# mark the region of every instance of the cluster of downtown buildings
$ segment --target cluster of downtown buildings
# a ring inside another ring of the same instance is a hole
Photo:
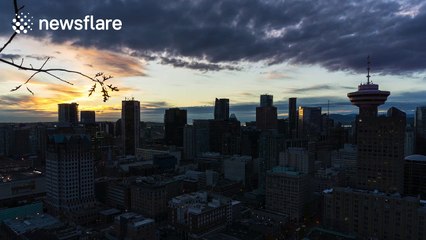
[[[193,120],[193,124],[187,124],[187,110],[175,108],[165,110],[164,123],[140,122],[140,102],[129,98],[122,102],[121,119],[116,122],[96,122],[94,111],[78,111],[78,103],[58,104],[58,123],[4,124],[0,126],[0,205],[0,239],[255,239],[426,239],[426,132],[426,107],[417,107],[412,126],[404,112],[392,107],[383,115],[378,115],[378,106],[384,104],[390,92],[379,90],[379,86],[369,82],[359,85],[357,91],[348,94],[350,101],[359,108],[359,113],[351,124],[337,122],[322,112],[322,108],[297,106],[297,98],[289,98],[289,110],[287,119],[279,119],[272,95],[262,95],[256,111],[256,121],[242,123],[229,111],[230,99],[216,99],[212,120]]]

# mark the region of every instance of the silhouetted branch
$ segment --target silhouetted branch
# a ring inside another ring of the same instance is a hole
[[[24,5],[20,7],[18,7],[18,5],[17,0],[13,0],[14,6],[15,19],[18,20],[17,17],[18,14],[20,10],[22,10],[24,7]],[[17,34],[15,31],[8,40],[3,46],[0,50],[0,53],[9,45],[16,36]]]
[[[32,64],[29,64],[29,66],[24,66],[24,58],[22,58],[20,64],[16,64],[13,59],[7,60],[0,57],[0,62],[4,63],[11,66],[15,67],[20,70],[30,71],[34,73],[22,84],[17,86],[10,91],[12,92],[16,91],[22,87],[22,85],[27,85],[37,74],[42,73],[46,74],[60,81],[70,85],[74,84],[60,77],[55,73],[68,73],[75,74],[90,80],[95,83],[89,91],[89,96],[91,96],[95,91],[98,84],[101,86],[101,90],[104,103],[110,98],[109,91],[119,91],[117,87],[113,87],[111,84],[105,87],[105,82],[113,77],[112,76],[108,76],[101,72],[97,73],[93,78],[81,72],[73,70],[69,70],[64,68],[45,68],[46,64],[50,59],[50,57],[47,58],[41,66],[40,68],[34,68]],[[20,20],[17,18],[18,14],[24,7],[24,6],[19,7],[17,0],[13,0],[15,16],[16,21]],[[14,32],[0,50],[0,54],[13,40],[18,33]],[[34,92],[27,87],[26,86],[27,91],[34,95]]]
[[[9,39],[0,50],[0,53],[10,44],[17,34],[18,33],[14,32]]]

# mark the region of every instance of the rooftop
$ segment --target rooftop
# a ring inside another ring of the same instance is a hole
[[[137,228],[144,225],[150,224],[155,222],[153,219],[147,218],[139,214],[131,212],[127,212],[125,213],[124,213],[115,217],[116,222],[117,221],[121,221],[121,219],[126,219],[132,227]]]
[[[30,216],[25,218],[21,218],[9,219],[3,221],[4,224],[14,232],[17,234],[15,235],[20,235],[32,230],[45,228],[60,223],[60,221],[52,216],[51,216],[47,214],[37,214],[39,215]]]
[[[32,171],[23,171],[15,172],[1,173],[0,176],[0,183],[5,183],[20,180],[24,180],[31,179],[44,176],[43,175],[43,173],[39,171],[36,170]]]
[[[105,210],[98,212],[102,215],[108,216],[111,215],[115,215],[121,213],[121,211],[117,209],[113,208]]]
[[[341,240],[347,240],[356,239],[356,237],[351,235],[349,235],[342,233],[326,229],[320,228],[313,228],[308,234],[306,238],[303,239],[306,240],[334,240],[332,239]]]
[[[221,200],[221,196],[216,195],[208,196],[207,192],[199,191],[200,192],[195,192],[188,194],[181,195],[173,198],[169,203],[169,206],[176,208],[186,208],[189,213],[196,214],[200,214],[203,212],[223,206],[224,203]],[[236,202],[232,204],[239,204]]]
[[[404,160],[409,161],[422,161],[426,162],[426,156],[422,155],[410,155],[404,158],[406,159]]]
[[[144,177],[140,177],[136,178],[136,182],[135,180],[136,185],[141,186],[147,187],[154,188],[162,187],[168,184],[182,180],[182,177],[178,176],[172,177],[168,177],[157,175],[153,175],[155,176]]]
[[[289,167],[277,166],[273,168],[270,171],[271,173],[286,174],[286,175],[297,176],[303,175],[303,173],[298,171],[293,168]]]

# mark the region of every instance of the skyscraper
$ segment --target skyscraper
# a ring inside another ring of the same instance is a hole
[[[403,183],[404,142],[406,123],[406,114],[395,108],[388,109],[387,117],[378,116],[378,106],[384,104],[390,94],[388,91],[379,91],[379,85],[371,83],[369,71],[371,67],[368,67],[367,83],[359,85],[358,91],[354,92],[348,94],[350,101],[359,108],[359,115],[357,121],[357,132],[358,154],[357,168],[358,180],[358,187],[362,189],[377,190],[385,192],[402,192]]]
[[[195,158],[196,154],[195,147],[196,147],[195,136],[195,127],[192,125],[187,125],[184,127],[183,140],[183,156],[185,160],[192,160]]]
[[[194,120],[193,123],[193,131],[194,141],[193,141],[195,145],[193,148],[194,148],[195,156],[197,157],[202,155],[202,154],[210,151],[210,121],[208,120]]]
[[[178,108],[170,108],[165,111],[164,119],[165,129],[165,140],[168,145],[183,146],[183,130],[185,126],[187,123],[187,112],[186,110],[182,110]]]
[[[267,172],[265,194],[265,207],[267,210],[287,215],[290,220],[302,221],[303,217],[303,213],[305,206],[309,198],[309,176],[306,174],[291,168],[277,166]]]
[[[423,239],[426,222],[426,204],[418,197],[404,196],[403,182],[404,160],[404,142],[406,123],[406,114],[395,108],[390,108],[387,112],[387,116],[378,116],[377,107],[385,102],[390,93],[386,91],[380,91],[378,85],[370,82],[369,66],[368,68],[367,83],[359,85],[357,92],[349,93],[348,96],[353,104],[360,108],[356,123],[358,149],[357,150],[357,166],[356,170],[357,182],[349,188],[334,187],[323,191],[323,218],[322,223],[329,228],[351,234],[358,239]],[[411,175],[406,177],[408,192],[413,190],[418,193],[418,189],[409,187],[413,183],[419,186],[422,179],[418,176],[421,166],[411,160],[422,160],[415,156],[409,156],[406,162],[406,172]]]
[[[426,106],[422,106],[424,107],[418,107],[417,106],[415,115],[414,124],[415,130],[414,128],[415,136],[415,153],[420,154],[426,155]]]
[[[260,96],[260,107],[272,107],[273,105],[273,97],[272,95],[264,94]]]
[[[73,218],[78,218],[77,214],[84,214],[85,209],[93,208],[95,203],[94,184],[94,155],[91,146],[90,136],[78,134],[51,134],[48,139],[48,144],[46,160],[46,166],[47,202],[49,208],[55,213],[59,215],[64,215]]]
[[[140,102],[133,99],[128,100],[122,101],[121,122],[121,132],[123,148],[124,155],[134,155],[137,147],[139,147],[140,133]]]
[[[293,137],[297,136],[297,118],[298,120],[297,111],[297,98],[289,98],[288,117],[288,123],[289,131],[288,131],[291,137]]]
[[[298,119],[299,117],[298,126],[299,129],[298,132],[301,136],[314,136],[320,134],[322,129],[322,115],[321,111],[322,111],[321,107],[304,107],[300,106],[298,112]]]
[[[229,99],[224,99],[226,98],[220,99],[216,98],[215,100],[214,117],[215,120],[229,120]]]
[[[209,120],[209,147],[210,151],[214,152],[218,152],[218,153],[231,155],[239,153],[241,144],[240,141],[240,135],[241,125],[239,121],[234,117],[227,121],[221,120]]]
[[[421,199],[426,199],[426,156],[422,155],[410,155],[405,158],[404,165],[404,194],[411,196],[420,196]]]
[[[81,111],[80,114],[80,122],[84,124],[89,124],[94,123],[96,122],[96,118],[95,115],[96,117],[95,111]]]
[[[257,129],[262,130],[266,130],[277,129],[277,109],[273,104],[273,97],[274,96],[265,94],[260,96],[260,106],[256,108],[256,125]]]
[[[70,125],[77,124],[78,122],[78,104],[76,103],[61,103],[63,104],[58,104],[58,120],[60,124],[65,125]]]

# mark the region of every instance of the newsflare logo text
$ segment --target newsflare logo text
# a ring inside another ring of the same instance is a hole
[[[40,19],[36,20],[28,13],[19,13],[21,14],[16,14],[12,21],[12,29],[18,34],[24,33],[25,34],[33,30],[34,24],[38,24],[38,30],[65,31],[69,31],[73,30],[80,31],[104,31],[113,30],[118,31],[122,29],[123,25],[122,21],[119,19],[97,19],[92,15],[87,15],[83,18],[71,19]]]

